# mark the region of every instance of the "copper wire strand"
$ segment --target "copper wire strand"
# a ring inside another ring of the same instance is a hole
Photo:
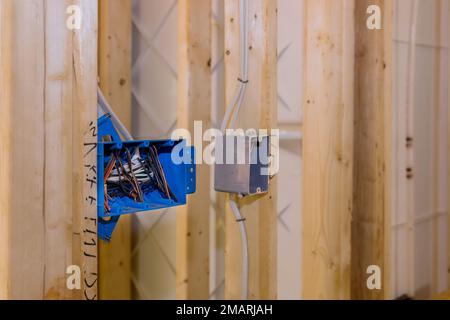
[[[104,175],[104,205],[107,213],[111,211],[108,200],[108,195],[107,180],[111,174],[112,171],[115,165],[115,162],[113,157],[111,157],[111,159],[108,164]]]
[[[122,179],[125,178],[125,181],[129,183],[132,187],[132,189],[134,189],[134,186],[128,175],[118,154],[117,153],[113,156],[115,156],[116,162],[120,165],[116,168],[118,168],[119,180],[119,185],[122,190],[126,195],[127,193],[122,183]],[[135,200],[136,200],[137,195],[136,190],[133,190],[128,194]],[[120,170],[122,170],[122,173],[120,173]]]
[[[150,147],[149,150],[149,157],[148,161],[150,169],[152,169],[154,173],[154,178],[156,182],[158,188],[161,192],[165,192],[164,190],[164,186],[162,180],[159,170],[159,168],[156,163],[157,163],[158,159],[155,159],[155,156],[152,149]]]
[[[126,151],[126,152],[128,164],[130,169],[130,173],[131,179],[134,185],[135,185],[135,189],[137,193],[139,202],[143,202],[144,201],[143,197],[143,193],[138,181],[137,181],[136,177],[132,168],[132,163],[131,154],[127,148]]]
[[[152,146],[155,158],[157,159],[156,164],[158,166],[158,170],[160,171],[163,184],[164,184],[165,191],[168,198],[168,199],[172,199],[171,198],[167,182],[164,171],[160,162],[158,158],[158,155],[156,147],[154,145]]]
[[[107,199],[114,199],[108,193],[108,180],[112,175],[115,167],[118,172],[113,175],[118,178],[118,183],[113,183],[126,195],[138,202],[144,202],[144,193],[141,184],[136,175],[133,169],[133,162],[131,152],[127,149],[125,149],[126,162],[131,170],[127,171],[118,152],[112,153],[111,159],[105,169],[104,181],[105,187],[105,199],[104,199],[106,211],[110,212],[111,208]],[[169,200],[176,200],[175,196],[170,189],[166,177],[164,170],[158,156],[158,150],[154,145],[148,148],[149,151],[148,158],[143,160],[138,156],[138,160],[141,164],[143,169],[149,178],[156,186]],[[128,183],[131,187],[131,191],[128,185]]]

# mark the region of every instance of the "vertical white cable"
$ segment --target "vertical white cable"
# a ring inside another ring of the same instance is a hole
[[[240,0],[239,4],[240,14],[240,50],[241,64],[240,77],[237,79],[238,85],[235,96],[228,106],[221,126],[221,131],[225,133],[226,130],[230,121],[230,117],[232,117],[230,126],[234,129],[237,122],[238,115],[243,103],[245,97],[247,85],[249,81],[248,77],[249,62],[249,37],[248,14],[248,0]],[[249,264],[248,241],[245,220],[240,212],[236,203],[234,200],[230,199],[229,203],[236,220],[239,224],[240,228],[242,245],[242,299],[247,301],[248,297],[249,269]]]
[[[238,85],[235,96],[227,107],[221,127],[221,131],[225,132],[230,122],[230,117],[234,116],[231,121],[231,128],[235,128],[237,118],[243,103],[248,83],[249,65],[248,61],[249,59],[249,35],[248,12],[248,0],[240,0],[239,6],[240,12],[240,55],[241,59],[240,68],[240,74],[238,80]]]
[[[234,200],[230,199],[229,203],[233,213],[236,220],[239,225],[241,233],[242,253],[242,300],[248,300],[248,295],[249,273],[249,268],[248,245],[248,241],[246,228],[245,224],[245,220],[238,208],[237,204]]]
[[[100,88],[98,86],[98,105],[104,113],[109,114],[111,115],[111,119],[113,123],[115,126],[126,140],[133,140],[132,136],[127,129],[120,120],[111,107],[108,103],[102,92]]]
[[[249,54],[249,37],[248,14],[248,0],[240,0],[240,8],[241,20],[240,24],[241,42],[241,76],[240,81],[242,89],[241,92],[234,115],[231,122],[231,128],[235,128],[240,110],[243,104],[248,83],[249,65],[248,66]]]

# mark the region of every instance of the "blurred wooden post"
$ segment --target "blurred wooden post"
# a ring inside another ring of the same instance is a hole
[[[249,79],[245,101],[240,112],[237,127],[244,129],[265,129],[269,130],[277,127],[277,0],[249,0],[249,7],[250,30]],[[239,201],[239,207],[246,220],[246,227],[248,232],[249,250],[249,299],[277,299],[277,183],[275,178],[270,181],[270,192],[263,196],[250,198]],[[240,61],[239,0],[225,0],[225,69],[226,105],[231,101],[236,89],[240,72]],[[226,202],[225,233],[225,299],[241,299],[242,268],[241,237],[238,224]]]
[[[107,100],[124,125],[131,131],[131,83],[132,13],[131,0],[99,0],[99,70],[100,86]],[[127,300],[131,299],[131,216],[121,216],[110,243],[100,242],[99,249],[99,289],[100,299],[123,299]]]
[[[390,249],[390,217],[392,174],[391,170],[392,144],[392,128],[393,124],[392,111],[392,41],[393,9],[391,0],[356,0],[355,88],[354,177],[354,203],[352,225],[352,299],[389,299],[390,288],[389,284],[390,262],[389,255]],[[382,290],[370,290],[367,286],[367,268],[374,265],[380,267],[382,283]],[[381,8],[382,30],[370,30],[367,26],[368,15],[367,10],[370,5],[375,5]]]
[[[303,268],[302,277],[303,299],[350,299],[351,279],[350,275],[351,259],[351,220],[353,201],[353,158],[354,48],[355,0],[305,0],[305,68],[304,79],[305,93],[304,114],[302,204],[302,264]]]
[[[210,129],[211,123],[211,0],[180,0],[178,6],[179,23],[178,64],[178,118],[177,127],[189,130],[192,136],[194,133],[194,121],[202,121],[203,130]],[[176,294],[178,299],[208,299],[210,291],[209,284],[209,261],[210,183],[210,165],[197,165],[197,190],[195,194],[188,197],[188,206],[177,208],[176,287]],[[200,152],[196,154],[197,161],[203,156]],[[197,140],[203,137],[196,137]]]
[[[447,155],[448,159],[447,163],[448,167],[447,169],[448,173],[447,188],[448,188],[447,209],[448,228],[447,230],[448,246],[447,244],[448,270],[448,286],[450,290],[450,64],[449,62],[448,77],[448,91],[449,99],[448,97],[447,122],[448,131],[447,150]],[[447,45],[449,49],[448,56],[450,62],[450,22],[448,22],[448,36],[449,36]],[[450,17],[450,6],[448,6],[448,12]]]

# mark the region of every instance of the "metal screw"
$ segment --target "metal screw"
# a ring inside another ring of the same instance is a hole
[[[407,148],[411,148],[413,145],[414,139],[411,137],[407,137],[406,140],[406,146]]]

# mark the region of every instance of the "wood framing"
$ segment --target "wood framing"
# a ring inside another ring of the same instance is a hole
[[[250,0],[249,5],[250,32],[249,39],[249,81],[245,100],[238,118],[237,128],[248,129],[265,129],[269,130],[277,127],[277,1],[271,0]],[[270,181],[270,192],[264,196],[245,199],[238,202],[241,212],[245,216],[249,242],[249,299],[277,299],[277,183],[275,178]],[[240,74],[240,49],[239,14],[239,0],[226,0],[225,5],[225,87],[226,105],[231,101],[238,85],[238,78]],[[238,224],[226,202],[225,233],[225,299],[241,299],[242,278],[241,237]]]
[[[434,13],[435,17],[434,26],[435,33],[437,41],[435,51],[434,74],[435,78],[434,93],[433,117],[434,124],[433,141],[434,139],[433,154],[434,159],[433,166],[433,182],[432,186],[433,190],[432,203],[432,260],[432,276],[430,290],[430,295],[433,296],[439,294],[440,252],[440,229],[439,225],[440,219],[440,203],[441,197],[440,188],[441,166],[440,168],[441,154],[442,129],[440,124],[442,101],[441,96],[442,70],[443,64],[441,59],[442,55],[441,51],[442,41],[443,0],[437,0],[435,3],[435,9]]]
[[[306,0],[305,5],[304,109],[303,138],[302,225],[302,295],[304,299],[350,299],[351,219],[353,200],[352,174],[353,164],[354,47],[354,0]]]
[[[56,0],[1,0],[0,5],[0,187],[0,261],[0,299],[97,299],[97,220],[96,185],[97,53],[97,2],[89,0],[62,1]],[[81,268],[81,290],[68,290],[66,283],[66,270],[72,264]],[[71,30],[67,21],[71,14],[78,9],[82,12],[82,23],[79,29]]]
[[[447,141],[447,162],[448,168],[447,166],[448,175],[447,186],[448,190],[447,207],[447,215],[448,223],[447,236],[448,242],[447,246],[448,272],[448,286],[450,290],[450,96],[449,97],[448,101],[447,116],[447,126],[448,130]],[[450,64],[449,62],[448,71],[448,94],[450,95]],[[450,31],[447,35],[449,36],[447,45],[448,51],[448,57],[450,62]],[[450,30],[450,21],[447,26],[448,30]],[[448,6],[448,11],[450,15],[450,6]]]
[[[351,294],[352,299],[388,299],[390,290],[389,282],[390,262],[389,258],[390,220],[392,173],[391,169],[393,120],[392,115],[392,41],[393,9],[391,0],[356,0],[355,4],[356,8],[355,68],[354,135],[354,195],[352,227],[352,258],[351,277],[352,281]],[[370,30],[367,26],[367,8],[371,5],[378,5],[382,11],[382,30]],[[381,290],[370,290],[367,286],[367,271],[370,266],[376,266],[380,267],[382,282]]]
[[[180,0],[178,4],[179,25],[178,64],[178,118],[177,127],[189,130],[193,137],[194,131],[194,121],[201,121],[205,130],[211,128],[211,5],[211,0]],[[210,166],[206,164],[198,164],[202,157],[201,150],[197,150],[197,192],[189,197],[187,206],[177,208],[177,223],[176,282],[176,295],[178,299],[209,299],[209,256],[210,176]],[[203,137],[194,137],[201,140]]]
[[[100,86],[107,100],[124,125],[131,131],[131,80],[132,16],[132,7],[131,0],[99,0],[99,70]],[[110,243],[100,241],[99,246],[99,299],[131,299],[131,216],[121,216]]]

